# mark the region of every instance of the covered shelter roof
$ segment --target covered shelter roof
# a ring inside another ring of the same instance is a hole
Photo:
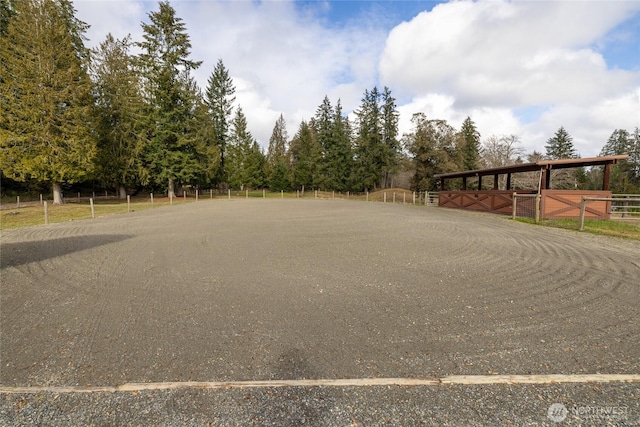
[[[553,169],[574,168],[590,166],[597,166],[611,164],[615,164],[620,160],[628,159],[628,154],[620,155],[597,157],[572,159],[550,160],[543,160],[538,162],[518,164],[501,167],[439,174],[433,176],[437,179],[448,179],[468,177],[488,176],[545,170]]]
[[[602,189],[607,191],[609,187],[610,171],[611,165],[628,158],[627,154],[618,155],[586,158],[551,160],[543,160],[538,162],[518,164],[494,168],[463,171],[448,173],[434,175],[434,178],[440,180],[440,188],[445,189],[445,180],[450,179],[462,178],[463,182],[463,190],[466,190],[467,178],[477,177],[479,181],[478,187],[481,188],[482,176],[494,176],[494,189],[498,189],[498,176],[507,174],[507,182],[506,189],[510,189],[511,185],[511,175],[517,173],[541,171],[541,178],[538,190],[550,188],[550,171],[556,169],[577,168],[591,166],[605,166],[603,177],[603,182]]]

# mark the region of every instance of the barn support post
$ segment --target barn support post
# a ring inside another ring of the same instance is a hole
[[[603,180],[602,190],[604,191],[608,191],[610,186],[611,163],[608,163],[604,165]]]
[[[499,188],[499,175],[497,174],[495,174],[494,177],[493,189],[496,190],[500,189]]]

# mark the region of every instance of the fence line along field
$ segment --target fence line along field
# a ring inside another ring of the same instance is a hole
[[[182,203],[215,199],[222,200],[233,200],[254,198],[307,199],[319,199],[391,202],[395,203],[429,205],[437,204],[437,193],[423,192],[419,193],[399,188],[368,193],[330,192],[313,190],[309,191],[299,190],[292,193],[278,192],[274,193],[263,190],[229,190],[225,192],[210,190],[185,192],[179,197],[169,197],[162,195],[129,196],[125,199],[108,196],[82,196],[79,192],[77,197],[66,198],[64,204],[55,205],[49,200],[44,200],[41,194],[39,202],[36,198],[17,196],[15,202],[4,202],[0,207],[0,229],[8,229],[75,220],[88,219],[108,215],[125,213]]]
[[[282,391],[254,390],[198,390],[197,382],[414,378],[502,375],[618,375],[630,382],[640,371],[639,242],[518,223],[505,217],[454,210],[351,201],[252,199],[240,202],[191,203],[122,215],[3,231],[0,254],[2,272],[0,359],[1,387],[116,387],[128,383],[195,384],[170,410],[203,424],[219,416],[225,426],[245,419],[249,425],[282,418],[276,407],[305,410],[312,425],[335,425],[322,420],[351,421],[343,410],[357,400],[361,413],[353,419],[365,420],[393,398],[399,419],[410,424],[413,415],[430,411],[442,420],[447,407],[433,408],[442,392],[458,405],[477,409],[448,415],[463,424],[489,424],[495,412],[517,423],[545,423],[547,408],[554,403],[611,402],[627,407],[630,414],[638,414],[638,383],[609,381],[595,389],[587,385],[522,385],[516,390],[508,387],[460,385],[433,393],[422,389],[391,389],[374,385],[362,395],[350,388],[283,387]],[[85,420],[80,400],[116,422],[118,399],[142,399],[149,405],[172,391],[157,391],[134,397],[133,392],[93,393],[95,397],[57,398],[55,392],[1,395],[0,423],[21,424],[20,401],[42,410],[39,420],[70,413]],[[204,398],[221,403],[225,395],[232,406],[190,405]],[[138,411],[146,423],[162,423],[161,416]],[[48,405],[63,405],[59,411],[47,412]],[[498,410],[490,402],[503,402]]]

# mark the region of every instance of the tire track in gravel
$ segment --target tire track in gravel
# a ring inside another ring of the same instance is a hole
[[[3,238],[3,245],[24,242],[73,242],[59,255],[2,269],[11,285],[2,297],[3,354],[16,358],[16,366],[2,367],[2,384],[111,384],[129,381],[158,381],[272,378],[279,354],[299,354],[307,346],[309,363],[330,360],[316,370],[323,375],[349,377],[414,375],[485,374],[492,368],[511,373],[573,371],[633,372],[639,366],[631,351],[638,342],[638,289],[633,277],[640,277],[636,243],[514,223],[502,217],[441,209],[353,202],[275,201],[254,200],[190,204],[169,209],[13,232]],[[77,242],[88,236],[101,236],[101,244],[86,248]],[[572,349],[566,357],[559,345]],[[114,235],[127,237],[109,242]]]

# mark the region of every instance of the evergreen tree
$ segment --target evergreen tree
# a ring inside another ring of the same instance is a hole
[[[354,176],[353,182],[357,189],[376,189],[381,185],[381,181],[384,176],[383,172],[385,151],[383,141],[382,121],[379,106],[380,93],[375,86],[371,91],[365,90],[360,108],[356,111],[357,121],[357,134],[355,142],[355,151],[354,155],[355,159]]]
[[[238,107],[232,123],[232,129],[229,140],[228,149],[228,159],[227,164],[229,185],[233,188],[243,189],[248,188],[259,188],[264,186],[264,170],[265,158],[257,143],[251,134],[247,129],[247,121],[242,109]]]
[[[334,176],[333,159],[334,144],[333,125],[334,109],[327,95],[316,111],[313,122],[315,134],[321,150],[321,154],[318,165],[318,179],[315,185],[326,190],[334,190],[338,186],[336,177]]]
[[[382,95],[375,86],[371,91],[366,90],[360,108],[356,111],[357,121],[357,135],[355,141],[354,158],[354,184],[358,189],[383,188],[391,185],[391,177],[398,165],[400,145],[397,139],[398,114],[395,105],[395,100],[386,86]]]
[[[88,52],[83,43],[83,35],[87,28],[86,24],[75,18],[75,11],[68,0],[26,0],[16,2],[15,17],[10,19],[4,36],[0,41],[0,76],[12,76],[0,80],[0,164],[4,174],[18,181],[33,179],[43,183],[49,183],[53,186],[54,203],[61,203],[61,184],[77,182],[89,176],[93,168],[93,158],[96,150],[90,122],[92,105],[91,84],[87,71],[88,63]]]
[[[546,157],[551,160],[579,158],[579,156],[573,144],[573,139],[562,126],[556,132],[553,137],[548,140],[545,146],[546,150]],[[574,189],[578,188],[578,183],[584,181],[585,173],[583,168],[573,168],[575,169],[551,170],[551,180],[555,189]]]
[[[289,166],[287,158],[287,148],[286,146],[288,137],[286,127],[286,123],[281,113],[275,124],[270,140],[266,159],[265,174],[271,191],[276,191],[287,190],[289,187]]]
[[[552,160],[565,159],[572,159],[578,157],[577,152],[573,144],[573,139],[563,127],[560,127],[556,132],[553,137],[548,140],[546,146],[545,144],[547,158]]]
[[[317,188],[320,179],[319,174],[319,165],[322,151],[315,132],[314,126],[302,121],[296,134],[291,141],[289,149],[289,157],[291,164],[291,183],[294,188]]]
[[[350,124],[347,117],[342,116],[342,107],[339,99],[334,111],[332,127],[332,140],[331,149],[325,153],[325,157],[329,160],[328,164],[329,168],[327,175],[331,177],[330,184],[328,189],[340,191],[344,191],[350,189],[351,185],[350,181],[353,167],[353,153]]]
[[[129,54],[130,39],[117,40],[109,33],[98,49],[93,49],[93,59],[91,68],[96,100],[95,104],[97,144],[97,174],[106,185],[115,187],[118,191],[120,198],[126,198],[125,185],[134,185],[140,182],[141,167],[140,157],[145,141],[144,128],[142,124],[142,116],[143,102],[140,94],[139,81],[132,64],[132,58]]]
[[[395,98],[391,97],[391,92],[389,88],[385,87],[381,96],[382,103],[380,107],[382,123],[382,132],[383,154],[382,161],[383,173],[381,185],[382,188],[389,188],[392,184],[392,175],[398,171],[399,162],[400,144],[398,140],[398,126],[399,114],[396,109]]]
[[[215,178],[215,183],[219,184],[225,181],[228,170],[225,165],[226,151],[226,147],[229,134],[233,104],[235,100],[235,87],[231,78],[221,59],[219,59],[211,75],[208,80],[208,85],[205,94],[205,99],[213,125],[213,130],[215,137],[215,143],[219,149],[220,157],[220,166],[218,169],[219,173]]]
[[[481,143],[480,140],[480,133],[478,132],[475,124],[470,117],[467,117],[462,124],[459,136],[463,160],[463,170],[474,170],[479,168],[480,152]]]
[[[144,154],[150,177],[157,184],[167,183],[169,194],[174,194],[174,181],[186,184],[197,182],[203,176],[202,164],[198,150],[199,144],[193,131],[197,127],[192,123],[198,100],[198,90],[190,73],[202,63],[189,60],[191,45],[183,20],[176,16],[175,11],[167,1],[159,2],[159,10],[148,14],[151,23],[142,23],[144,41],[137,43],[142,52],[139,56],[140,71],[144,77],[144,92],[147,98],[148,107],[147,116],[147,129],[149,141]]]
[[[629,158],[620,162],[612,167],[610,179],[610,189],[616,193],[634,193],[640,190],[640,135],[637,127],[632,135],[624,129],[616,129],[609,138],[599,154],[602,156],[610,156],[615,155],[628,154]]]

